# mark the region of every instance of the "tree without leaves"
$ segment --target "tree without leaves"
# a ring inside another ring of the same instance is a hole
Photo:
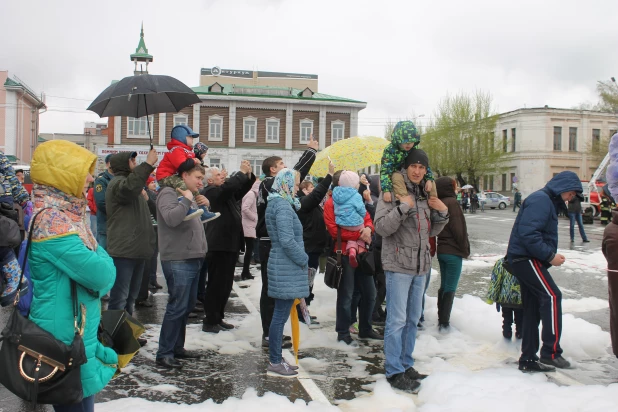
[[[448,95],[440,101],[434,113],[432,122],[428,125],[425,133],[421,141],[421,148],[429,154],[431,168],[436,176],[456,176],[459,185],[472,184],[477,190],[480,176],[493,175],[503,171],[501,165],[508,155],[501,147],[497,147],[494,134],[498,117],[492,106],[492,98],[489,93],[478,91],[473,95],[462,93],[452,96]]]
[[[599,95],[600,100],[596,107],[597,110],[615,113],[618,113],[618,87],[615,82],[611,81],[601,81],[597,82],[597,91]]]

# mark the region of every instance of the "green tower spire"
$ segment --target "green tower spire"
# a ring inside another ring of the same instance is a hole
[[[135,68],[134,72],[136,75],[141,74],[148,73],[148,64],[153,61],[153,56],[148,53],[148,50],[145,44],[144,37],[143,23],[142,21],[140,36],[140,40],[136,49],[134,53],[130,55],[131,61],[135,62]],[[141,70],[141,65],[139,71],[137,66],[138,62],[145,62],[145,70]]]

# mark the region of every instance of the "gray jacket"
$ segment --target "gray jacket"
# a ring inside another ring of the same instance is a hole
[[[414,275],[423,275],[427,274],[431,266],[429,237],[438,235],[448,222],[448,214],[438,212],[429,208],[426,197],[417,185],[412,184],[404,174],[409,194],[415,199],[415,205],[412,209],[405,202],[397,205],[395,201],[386,204],[381,195],[376,211],[374,224],[376,232],[383,237],[382,250],[382,264],[385,271],[389,271]]]
[[[197,258],[204,258],[208,248],[205,233],[204,226],[201,222],[200,218],[195,218],[188,221],[183,221],[191,205],[191,201],[184,198],[179,203],[177,193],[174,188],[164,187],[158,194],[156,202],[157,210],[158,234],[159,248],[161,261],[170,261],[185,260]]]

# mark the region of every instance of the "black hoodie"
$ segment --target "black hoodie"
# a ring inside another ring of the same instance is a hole
[[[435,181],[438,197],[448,208],[449,220],[447,224],[437,237],[437,254],[449,254],[459,256],[466,258],[470,255],[470,249],[465,218],[458,202],[453,186],[454,179],[448,177],[441,177]]]
[[[156,237],[152,224],[150,211],[147,202],[142,195],[142,191],[150,174],[154,169],[151,165],[145,162],[138,165],[131,172],[129,164],[132,152],[122,152],[112,156],[110,160],[110,165],[115,174],[107,188],[105,197],[107,220],[107,251],[110,256],[115,257],[139,259],[150,259],[154,252]]]

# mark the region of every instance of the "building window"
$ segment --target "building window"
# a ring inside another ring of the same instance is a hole
[[[569,151],[577,151],[577,127],[570,127],[569,130]]]
[[[610,138],[614,136],[618,131],[618,130],[612,129],[611,130],[610,128],[609,133]]]
[[[243,142],[257,142],[257,119],[253,117],[247,117],[243,119]]]
[[[253,173],[257,176],[259,176],[262,172],[262,166],[263,160],[258,160],[252,159],[254,160],[249,160],[253,170]]]
[[[502,191],[506,191],[507,185],[507,176],[506,174],[502,174],[502,184],[501,189]]]
[[[510,151],[515,152],[516,150],[516,128],[512,128],[511,131],[511,136],[512,142],[511,141],[512,150]]]
[[[184,114],[177,114],[173,116],[173,125],[174,127],[180,125],[188,126],[188,115]]]
[[[132,138],[140,138],[149,139],[150,137],[148,134],[148,126],[147,122],[146,117],[136,118],[128,117],[127,120],[128,125],[127,132],[127,137]],[[150,127],[151,133],[154,128],[154,116],[149,116]]]
[[[600,143],[600,137],[601,133],[600,129],[592,129],[592,149],[595,151],[599,149]]]
[[[507,143],[507,135],[508,131],[509,130],[505,129],[503,131],[503,137],[502,141],[503,145],[503,152],[505,152],[506,153],[508,148]]]
[[[556,151],[561,151],[562,149],[562,127],[556,126],[554,126],[553,146],[553,150]]]
[[[305,119],[300,121],[300,143],[307,143],[310,141],[310,137],[313,133],[313,121],[308,119]]]
[[[280,120],[275,118],[271,118],[266,120],[266,143],[279,143],[280,125]],[[257,172],[256,175],[260,175]]]
[[[331,122],[331,144],[344,139],[345,129],[345,122],[339,120]]]
[[[210,167],[214,167],[221,168],[221,159],[219,158],[210,158]]]
[[[490,176],[489,181],[489,190],[492,191],[494,190],[494,176],[492,176],[494,175]]]
[[[216,115],[209,117],[209,124],[208,141],[222,141],[222,135],[223,117]]]

